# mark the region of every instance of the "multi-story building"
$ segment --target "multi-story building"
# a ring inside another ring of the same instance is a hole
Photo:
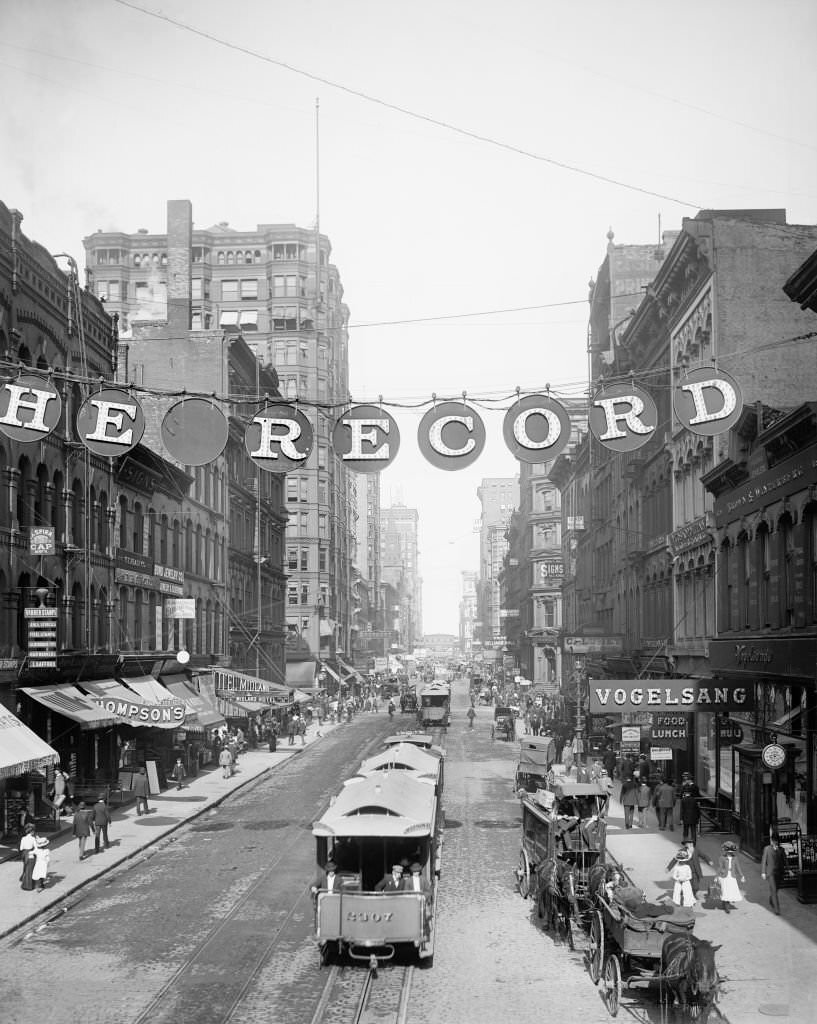
[[[477,615],[477,572],[473,570],[463,570],[462,575],[462,595],[459,607],[459,640],[461,656],[465,659],[470,659],[473,651],[474,625]]]
[[[256,354],[261,364],[276,369],[284,398],[299,400],[315,431],[315,446],[304,469],[287,477],[285,498],[289,514],[285,547],[286,595],[285,620],[290,635],[287,647],[329,662],[351,650],[355,583],[353,568],[357,506],[355,478],[332,452],[330,439],[336,413],[348,398],[348,313],[337,268],[330,262],[331,246],[327,237],[291,224],[260,224],[255,230],[239,231],[225,222],[191,233],[190,301],[181,308],[194,335],[239,336]],[[135,319],[154,319],[178,300],[169,294],[167,234],[96,233],[86,241],[94,290],[106,299],[108,310],[119,314],[122,338],[129,340]]]
[[[398,619],[399,623],[400,645],[408,654],[413,651],[418,636],[422,635],[422,602],[421,591],[422,583],[419,571],[418,548],[418,510],[400,504],[380,508],[380,555],[382,580],[393,588],[399,608]]]
[[[476,492],[481,506],[479,552],[479,574],[477,584],[477,619],[475,625],[474,638],[483,648],[495,650],[504,646],[505,637],[501,612],[501,591],[500,576],[508,546],[506,534],[513,512],[519,505],[519,477],[507,478],[484,478]]]
[[[284,608],[283,535],[286,522],[282,476],[257,469],[248,457],[243,438],[246,421],[258,407],[259,396],[278,394],[275,370],[262,367],[239,331],[217,326],[198,331],[190,329],[193,294],[194,252],[191,205],[186,199],[168,202],[166,235],[95,233],[84,240],[90,285],[128,326],[119,344],[117,379],[170,395],[153,395],[146,433],[155,451],[165,451],[159,429],[160,418],[175,401],[172,390],[216,395],[230,426],[224,451],[205,465],[186,468],[195,483],[176,520],[168,524],[171,566],[184,565],[186,589],[195,602],[195,619],[172,624],[173,642],[189,651],[192,664],[229,666],[274,682],[284,682]],[[146,306],[139,277],[150,270],[152,305]],[[111,293],[115,274],[119,286]]]

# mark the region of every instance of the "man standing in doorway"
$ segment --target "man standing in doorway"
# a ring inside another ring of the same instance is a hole
[[[785,870],[785,854],[779,844],[779,834],[775,832],[771,835],[770,842],[763,850],[761,860],[761,878],[767,881],[769,893],[769,903],[775,914],[780,915],[778,890],[783,881]]]

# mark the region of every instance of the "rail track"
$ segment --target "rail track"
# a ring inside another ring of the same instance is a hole
[[[326,981],[310,1024],[406,1024],[414,967],[410,965],[390,964],[367,969],[361,967],[333,965],[328,969]]]

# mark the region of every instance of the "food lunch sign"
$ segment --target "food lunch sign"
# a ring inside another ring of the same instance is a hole
[[[244,443],[249,458],[262,470],[283,474],[304,467],[314,445],[313,427],[297,405],[282,401],[262,407],[246,424]],[[418,444],[426,459],[439,469],[456,470],[469,466],[482,454],[486,439],[484,421],[463,392],[462,400],[436,402],[423,416],[418,429]],[[633,383],[602,387],[589,402],[589,428],[601,445],[615,452],[631,452],[643,446],[658,430],[657,406],[648,392]],[[126,454],[140,442],[146,427],[142,407],[131,390],[104,386],[84,400],[76,419],[79,440],[92,452],[108,458]],[[505,413],[502,436],[516,459],[531,464],[555,459],[568,444],[572,425],[567,410],[547,393],[520,396]],[[181,398],[166,411],[161,425],[162,439],[169,453],[187,466],[201,466],[222,454],[228,438],[228,420],[217,399],[191,396]],[[343,464],[360,473],[378,472],[389,466],[399,452],[400,436],[397,422],[381,406],[353,405],[336,419],[332,435],[333,448]],[[700,367],[679,380],[674,391],[675,412],[684,427],[696,434],[709,435],[729,430],[741,413],[742,401],[738,384],[722,371]],[[59,425],[62,407],[60,392],[50,378],[30,372],[0,386],[0,432],[19,442],[41,442]]]
[[[589,679],[589,714],[610,714],[638,711],[669,713],[704,711],[712,712],[750,710],[754,708],[754,687],[742,682],[726,682],[721,680],[668,678],[643,680],[629,679]],[[664,745],[668,745],[664,736]]]

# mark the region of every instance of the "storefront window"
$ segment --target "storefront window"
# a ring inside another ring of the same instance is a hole
[[[715,800],[717,793],[716,755],[716,733],[717,723],[716,716],[711,713],[700,713],[697,718],[697,738],[696,779],[702,795]]]

